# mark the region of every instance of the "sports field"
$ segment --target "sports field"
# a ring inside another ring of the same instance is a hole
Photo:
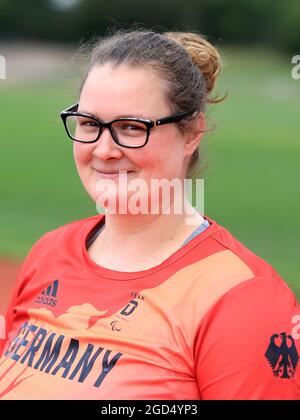
[[[249,50],[245,53],[237,50],[224,50],[225,67],[218,86],[221,94],[229,92],[228,98],[224,103],[212,106],[206,115],[217,123],[213,133],[206,135],[202,151],[209,168],[205,173],[205,213],[227,228],[243,243],[274,266],[300,298],[300,224],[298,220],[300,212],[299,186],[300,132],[299,104],[300,94],[300,81],[292,80],[290,57],[280,57],[265,51]],[[1,195],[0,218],[0,257],[21,261],[35,241],[45,232],[74,220],[96,214],[95,207],[81,185],[73,162],[71,141],[65,135],[58,115],[60,110],[73,103],[76,98],[76,90],[71,94],[69,82],[66,88],[65,79],[45,83],[30,81],[23,84],[10,85],[0,80],[1,121],[0,186]],[[16,274],[2,271],[0,266],[1,290]]]

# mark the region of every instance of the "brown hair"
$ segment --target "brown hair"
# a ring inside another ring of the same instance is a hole
[[[224,98],[211,98],[210,96],[221,68],[221,62],[219,53],[204,37],[195,33],[167,32],[162,34],[149,30],[133,30],[129,31],[121,30],[103,38],[97,39],[93,46],[90,57],[90,62],[85,76],[81,84],[81,90],[92,66],[110,63],[114,65],[128,64],[126,65],[149,67],[158,73],[167,82],[167,97],[173,113],[188,110],[193,110],[197,112],[204,112],[207,104],[221,102]],[[192,155],[187,168],[187,177],[192,176],[199,160],[199,152],[198,147]],[[181,130],[186,130],[193,116],[186,118],[178,124]]]

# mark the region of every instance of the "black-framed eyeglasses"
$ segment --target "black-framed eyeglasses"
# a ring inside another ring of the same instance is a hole
[[[140,148],[145,146],[148,141],[151,129],[161,125],[172,123],[180,121],[188,115],[193,113],[195,111],[189,111],[181,112],[155,120],[128,117],[120,118],[107,122],[102,121],[91,115],[77,112],[78,108],[78,102],[60,113],[64,126],[69,137],[74,141],[85,143],[93,143],[97,141],[102,133],[104,128],[108,128],[114,141],[120,146],[130,148]]]

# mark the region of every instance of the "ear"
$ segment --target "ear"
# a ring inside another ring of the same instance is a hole
[[[185,138],[185,147],[184,145],[185,152],[185,156],[189,158],[197,148],[205,132],[206,128],[206,122],[205,115],[202,111],[194,120],[190,131],[186,133]]]

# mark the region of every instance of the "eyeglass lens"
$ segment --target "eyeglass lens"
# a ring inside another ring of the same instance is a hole
[[[118,142],[123,145],[136,147],[145,144],[147,137],[147,128],[146,124],[132,120],[116,120],[111,125],[111,129]],[[84,142],[95,141],[103,130],[103,126],[93,119],[88,117],[80,116],[75,116],[69,115],[66,119],[66,123],[68,131],[72,138]]]

